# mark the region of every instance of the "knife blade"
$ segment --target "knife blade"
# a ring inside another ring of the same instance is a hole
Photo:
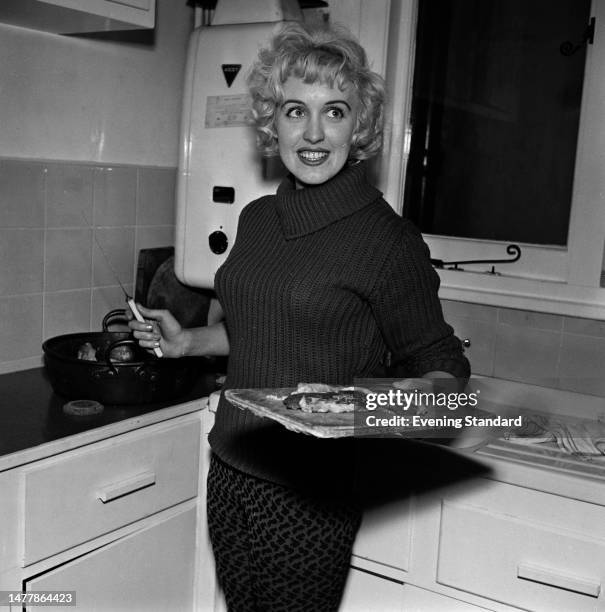
[[[92,228],[93,233],[93,237],[111,273],[123,292],[128,307],[137,321],[145,324],[146,320],[139,311],[133,298],[129,295],[121,281],[117,272],[111,262],[104,249],[97,238],[95,228]],[[163,351],[158,346],[152,349],[157,358],[163,357]]]

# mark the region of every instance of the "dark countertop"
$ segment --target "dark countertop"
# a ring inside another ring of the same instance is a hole
[[[105,406],[104,411],[100,414],[92,416],[68,416],[63,411],[63,405],[69,400],[54,393],[43,367],[38,368],[0,375],[0,457],[21,451],[76,434],[194,400],[209,395],[216,387],[216,374],[212,372],[202,372],[192,391],[174,400],[140,405]]]

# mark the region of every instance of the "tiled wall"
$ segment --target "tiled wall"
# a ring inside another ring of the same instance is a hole
[[[0,372],[37,366],[40,362],[41,345],[44,339],[60,334],[84,331],[99,331],[103,315],[113,308],[123,306],[124,298],[94,239],[95,234],[128,291],[132,292],[136,269],[136,257],[141,248],[172,245],[174,232],[174,194],[176,169],[119,165],[115,166],[76,163],[7,159],[0,159]]]
[[[443,300],[442,304],[446,320],[452,325],[460,339],[469,339],[472,344],[466,351],[474,373],[595,395],[605,396],[605,322],[573,317],[547,314]]]
[[[175,169],[119,165],[113,166],[77,163],[0,159],[0,373],[39,365],[42,340],[59,334],[100,330],[101,317],[111,309],[123,306],[123,296],[93,237],[94,232],[126,288],[132,293],[136,269],[136,259],[139,249],[173,244]],[[470,338],[471,345],[467,352],[474,373],[605,396],[605,322],[443,300],[444,315],[461,339]]]

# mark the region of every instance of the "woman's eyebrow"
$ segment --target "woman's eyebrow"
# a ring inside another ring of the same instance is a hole
[[[350,105],[347,101],[339,99],[335,100],[329,101],[325,103],[325,106],[327,106],[335,104],[342,104],[347,107],[349,111],[351,110],[351,106]]]
[[[351,111],[351,106],[347,101],[340,99],[331,100],[324,103],[324,106],[328,106],[336,104],[341,104],[347,107],[348,110]],[[302,100],[294,99],[287,99],[282,102],[282,106],[289,104],[298,104],[303,106],[307,106]]]

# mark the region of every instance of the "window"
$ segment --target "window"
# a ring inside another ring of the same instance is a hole
[[[590,0],[419,0],[418,26],[411,115],[412,137],[407,167],[403,212],[425,233],[461,237],[566,246],[585,61],[585,45],[572,54],[561,53],[560,46],[567,38],[581,35],[590,19]]]
[[[490,265],[465,266],[465,271],[440,270],[441,281],[441,296],[448,299],[605,319],[605,290],[600,287],[605,231],[605,36],[599,29],[605,22],[605,3],[593,0],[590,13],[596,20],[594,44],[587,46],[584,82],[581,103],[566,245],[522,243],[523,256],[518,262],[497,268],[498,275],[486,274]],[[380,178],[385,197],[397,210],[402,211],[412,133],[411,124],[412,92],[418,11],[418,0],[391,0],[387,71],[387,81],[391,97],[390,138],[385,149]],[[504,257],[507,243],[485,238],[480,239],[424,233],[433,257],[447,261]]]

